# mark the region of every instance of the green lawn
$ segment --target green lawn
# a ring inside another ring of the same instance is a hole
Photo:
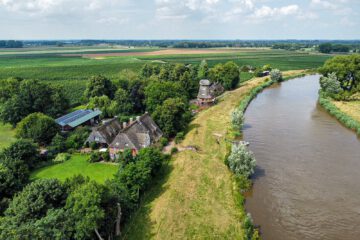
[[[87,155],[83,155],[75,154],[67,161],[65,163],[53,165],[42,168],[35,171],[31,174],[31,179],[36,180],[34,179],[49,178],[54,178],[58,179],[62,181],[75,175],[79,175],[87,176],[91,179],[96,181],[100,183],[104,183],[107,179],[111,179],[118,169],[118,166],[116,165],[105,163],[90,163],[86,160],[90,157]]]
[[[15,139],[15,132],[13,128],[8,124],[4,125],[0,123],[0,150],[10,145],[10,143],[14,141]]]

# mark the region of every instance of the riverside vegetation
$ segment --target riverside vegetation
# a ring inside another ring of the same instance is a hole
[[[349,128],[355,131],[360,137],[360,61],[360,55],[358,54],[347,56],[339,56],[329,60],[320,69],[320,71],[323,75],[320,80],[319,103],[332,115]]]

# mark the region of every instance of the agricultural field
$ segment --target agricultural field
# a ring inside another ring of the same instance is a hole
[[[10,145],[10,143],[14,141],[15,139],[15,132],[11,125],[7,124],[5,125],[1,123],[0,124],[0,150]]]
[[[5,79],[11,77],[20,77],[28,79],[37,79],[59,85],[64,86],[67,94],[73,105],[78,105],[88,79],[91,76],[101,74],[113,79],[117,78],[121,70],[128,69],[138,72],[145,63],[150,63],[159,64],[168,62],[173,63],[199,64],[201,60],[206,59],[210,67],[218,63],[222,63],[228,61],[233,61],[240,65],[246,65],[261,66],[270,63],[274,67],[286,70],[316,68],[322,65],[329,56],[281,50],[261,49],[203,49],[199,50],[193,49],[163,49],[155,48],[127,49],[77,48],[73,49],[52,48],[40,49],[0,50],[0,79]]]
[[[62,181],[73,176],[78,175],[82,175],[87,177],[100,183],[104,183],[107,179],[111,179],[118,170],[118,166],[114,164],[106,163],[90,163],[87,161],[89,157],[88,155],[75,154],[67,161],[63,163],[49,166],[39,169],[35,171],[31,174],[31,179],[54,178],[58,179]]]

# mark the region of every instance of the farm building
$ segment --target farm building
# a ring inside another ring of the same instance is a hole
[[[61,117],[55,120],[56,123],[61,127],[62,131],[69,131],[79,126],[85,125],[89,125],[91,126],[99,122],[99,118],[102,112],[98,110],[77,110]]]
[[[215,101],[217,96],[218,96],[224,92],[224,90],[223,86],[219,83],[212,83],[208,80],[206,79],[202,79],[204,80],[201,80],[199,84],[200,84],[199,92],[197,98],[197,102],[199,106],[205,106],[212,105]]]
[[[109,147],[110,153],[111,158],[115,159],[118,155],[118,153],[123,151],[126,149],[131,149],[134,155],[141,149],[149,146],[155,143],[162,137],[163,133],[157,125],[153,120],[147,112],[144,115],[137,117],[135,121],[131,119],[129,123],[124,123],[123,129],[119,133],[112,142]]]
[[[122,128],[120,122],[116,119],[118,118],[114,118],[106,121],[103,121],[103,125],[93,128],[92,131],[87,140],[86,143],[90,143],[95,142],[99,144],[103,147],[108,147],[114,139],[118,134]]]

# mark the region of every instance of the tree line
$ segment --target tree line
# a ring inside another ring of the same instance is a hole
[[[23,47],[23,43],[22,41],[10,40],[0,40],[0,48],[21,48]]]

